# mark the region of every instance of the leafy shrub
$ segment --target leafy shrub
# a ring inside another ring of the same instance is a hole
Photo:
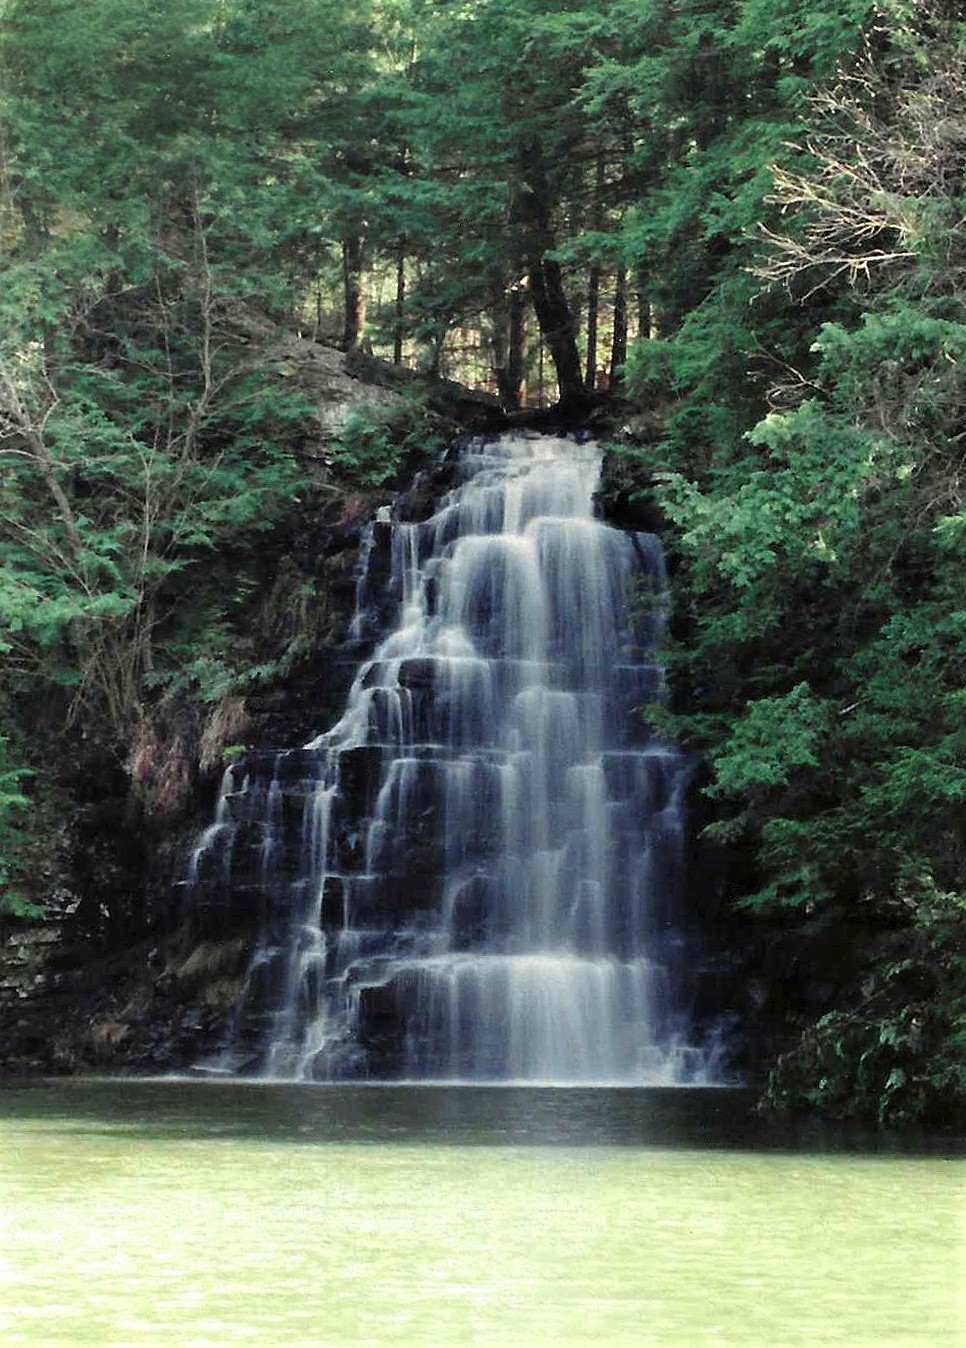
[[[25,917],[38,916],[42,910],[25,898],[14,888],[18,874],[17,851],[23,835],[17,821],[18,813],[29,805],[29,800],[19,791],[19,782],[30,773],[25,768],[13,766],[8,759],[7,739],[0,737],[0,917]]]
[[[416,471],[421,463],[427,462],[445,446],[441,420],[418,398],[410,397],[390,404],[363,403],[352,409],[341,433],[330,450],[332,464],[346,484],[358,489],[367,490],[398,484],[403,476]]]

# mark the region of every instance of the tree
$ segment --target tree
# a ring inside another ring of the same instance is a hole
[[[78,24],[75,10],[54,0],[41,6],[10,5],[4,50],[6,103],[2,182],[5,243],[0,348],[0,546],[3,562],[0,613],[7,687],[26,707],[46,687],[59,711],[122,762],[164,687],[198,657],[184,650],[191,613],[199,646],[224,645],[225,596],[197,582],[207,554],[244,548],[283,514],[296,482],[288,445],[303,410],[254,351],[236,317],[250,294],[287,303],[276,275],[289,267],[295,234],[272,223],[270,209],[238,210],[242,202],[261,201],[267,159],[276,131],[258,111],[291,106],[267,93],[265,70],[248,84],[223,76],[225,51],[224,9],[169,3],[158,9],[100,3]],[[294,100],[290,70],[275,72]]]
[[[537,1],[486,0],[470,8],[457,6],[438,8],[422,34],[413,68],[407,144],[411,147],[406,186],[398,194],[409,215],[398,231],[413,249],[434,254],[409,292],[409,313],[416,330],[443,332],[461,315],[489,313],[500,327],[496,342],[496,362],[509,404],[518,396],[522,324],[521,299],[529,301],[554,363],[562,404],[577,407],[586,400],[575,322],[560,254],[568,224],[568,202],[573,191],[586,192],[586,165],[596,162],[586,136],[586,119],[576,100],[595,20],[582,4],[552,5]]]
[[[938,10],[918,5],[908,24],[900,11],[859,31],[850,56],[802,106],[811,130],[798,157],[774,170],[769,229],[736,239],[735,248],[766,285],[734,350],[773,373],[758,385],[758,417],[752,426],[754,384],[731,394],[705,359],[726,349],[708,311],[741,283],[724,265],[710,296],[685,314],[676,333],[634,368],[634,379],[665,380],[675,402],[665,424],[662,502],[679,531],[679,613],[689,646],[679,652],[678,729],[713,764],[717,815],[708,835],[740,852],[738,902],[774,941],[796,939],[807,980],[813,977],[810,950],[835,951],[824,992],[800,989],[800,1041],[785,1054],[773,1079],[771,1098],[884,1121],[949,1121],[966,1091],[966,972],[962,958],[966,846],[961,820],[966,781],[961,767],[964,585],[954,553],[961,540],[962,351],[966,350],[961,278],[963,216],[958,95],[963,36]],[[681,428],[709,423],[699,406],[713,400],[717,415],[699,456],[686,446]],[[814,67],[790,33],[775,48],[793,53],[792,70]],[[785,313],[796,341],[774,343],[771,316]]]

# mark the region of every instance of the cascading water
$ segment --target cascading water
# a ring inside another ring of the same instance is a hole
[[[689,761],[676,748],[652,738],[633,709],[660,693],[652,652],[662,629],[665,581],[658,539],[614,529],[593,518],[601,456],[594,446],[536,436],[506,439],[463,452],[459,484],[425,523],[392,523],[392,584],[401,600],[398,626],[359,669],[341,720],[301,750],[252,756],[226,773],[217,815],[191,858],[191,884],[226,885],[258,906],[261,934],[238,1015],[233,1064],[271,1076],[325,1079],[353,1077],[560,1082],[691,1082],[708,1078],[708,1054],[690,1044],[682,990],[685,942],[678,928]],[[361,631],[367,586],[360,580],[356,629]]]

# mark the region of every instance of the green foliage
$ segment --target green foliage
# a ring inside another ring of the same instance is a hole
[[[770,1098],[891,1122],[940,1117],[963,1094],[962,901],[966,863],[966,605],[963,461],[966,356],[963,29],[944,0],[608,0],[488,0],[450,6],[411,0],[315,0],[272,6],[257,0],[9,0],[5,7],[0,108],[0,662],[12,720],[45,711],[124,758],[154,709],[181,696],[210,710],[279,676],[301,647],[265,652],[241,637],[261,585],[260,544],[285,518],[302,486],[294,455],[309,411],[251,333],[295,314],[339,272],[347,297],[375,262],[405,283],[377,317],[383,337],[406,335],[433,365],[451,328],[473,322],[507,344],[509,297],[557,277],[556,319],[540,319],[556,360],[592,266],[623,275],[642,333],[623,370],[623,391],[649,407],[650,444],[629,449],[626,473],[656,495],[673,529],[676,645],[668,655],[676,698],[661,723],[704,756],[713,773],[707,837],[739,858],[731,897],[766,937],[781,930],[825,1000],[800,999],[800,1040],[774,1074]],[[332,477],[347,491],[389,488],[440,448],[440,428],[418,399],[356,409],[331,450]],[[25,818],[19,768],[0,758],[0,881],[7,896]],[[841,967],[819,980],[807,951],[817,922],[834,934]]]
[[[78,711],[104,718],[112,734],[123,740],[137,719],[143,681],[149,671],[156,680],[165,660],[165,632],[178,623],[185,589],[196,585],[206,552],[252,545],[255,536],[275,524],[295,493],[296,475],[286,443],[305,411],[274,386],[270,369],[257,375],[220,355],[206,372],[203,330],[194,341],[187,327],[167,323],[164,354],[143,334],[124,337],[107,372],[68,352],[18,376],[2,410],[11,453],[5,484],[5,524],[0,540],[4,579],[0,587],[0,635],[17,670],[75,685]],[[155,315],[162,325],[170,318],[163,309]]]
[[[43,910],[25,898],[16,888],[18,874],[20,869],[17,858],[19,847],[22,842],[22,832],[17,819],[30,804],[19,788],[21,781],[30,774],[27,769],[13,765],[9,759],[8,740],[0,736],[0,917],[37,917]]]
[[[803,769],[819,767],[819,747],[830,731],[829,709],[815,698],[808,686],[802,682],[785,695],[759,699],[749,705],[743,717],[734,724],[726,751],[716,761],[716,779],[713,794],[743,798],[764,790],[788,786],[792,776]]]
[[[879,952],[852,1005],[826,1013],[804,1032],[798,1044],[778,1061],[768,1084],[766,1099],[773,1107],[817,1110],[836,1118],[858,1117],[883,1127],[921,1126],[956,1127],[961,1121],[962,1102],[966,1097],[966,917],[966,895],[939,894],[929,882],[920,880],[917,893],[906,895],[916,914],[910,930],[889,940]]]
[[[343,480],[360,490],[378,489],[391,484],[398,485],[403,474],[410,475],[432,459],[446,444],[439,421],[418,397],[409,397],[390,403],[360,404],[352,409],[340,434],[330,447],[330,458]]]
[[[890,1124],[951,1123],[966,1098],[964,915],[966,760],[966,581],[961,564],[964,325],[962,260],[961,191],[919,147],[936,117],[958,145],[962,35],[940,13],[887,5],[868,49],[858,39],[870,16],[866,7],[804,10],[762,2],[744,5],[724,50],[737,71],[754,23],[779,77],[757,92],[757,114],[720,119],[665,165],[651,164],[656,190],[628,226],[628,246],[661,268],[669,329],[633,354],[628,381],[662,406],[662,434],[652,453],[657,496],[675,528],[677,644],[669,660],[676,698],[664,725],[703,754],[713,769],[707,838],[737,857],[734,901],[754,916],[766,947],[769,931],[798,943],[803,985],[797,997],[800,1038],[783,1056],[770,1081],[768,1101]],[[810,159],[777,144],[770,136],[794,107],[809,120]],[[835,946],[837,968],[822,981],[808,951],[819,928]],[[768,160],[783,162],[768,189]],[[756,218],[774,231],[770,237],[748,226]],[[748,153],[730,162],[727,151],[741,143]],[[770,193],[786,216],[771,217]]]

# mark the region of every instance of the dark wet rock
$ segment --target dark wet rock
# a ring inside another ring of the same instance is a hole
[[[352,817],[368,813],[374,801],[379,785],[380,773],[383,763],[383,749],[377,745],[365,745],[343,750],[339,756],[339,790],[343,805],[343,812],[346,817]]]
[[[412,658],[401,661],[398,677],[400,685],[410,689],[429,690],[433,688],[436,679],[438,667],[436,661],[430,658]]]
[[[487,936],[493,915],[497,911],[493,880],[481,874],[472,877],[461,886],[453,898],[450,925],[454,950],[470,950],[483,944]]]
[[[616,526],[636,532],[663,534],[667,531],[668,521],[656,494],[656,477],[641,470],[639,451],[632,460],[624,456],[620,450],[611,449],[605,454],[602,466],[601,483],[596,496],[597,504],[603,518]]]

